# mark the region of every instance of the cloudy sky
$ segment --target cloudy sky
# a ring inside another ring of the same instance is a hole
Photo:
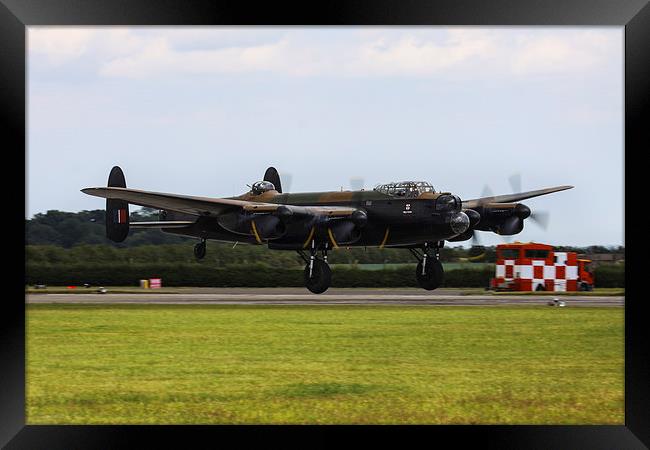
[[[517,239],[564,245],[623,245],[623,28],[511,27],[507,28],[457,27],[140,27],[28,27],[28,103],[27,216],[53,209],[72,211],[104,208],[103,200],[81,194],[80,188],[105,185],[110,168],[117,164],[125,170],[128,187],[193,195],[228,196],[242,193],[272,165],[291,177],[291,191],[337,190],[350,187],[350,178],[363,177],[366,189],[383,182],[408,179],[429,180],[437,190],[450,190],[465,199],[479,197],[486,184],[495,194],[512,192],[507,178],[520,173],[523,190],[566,184],[576,185],[575,189],[524,202],[533,209],[549,212],[551,220],[546,232],[529,222]],[[482,244],[502,243],[500,237],[481,232]]]

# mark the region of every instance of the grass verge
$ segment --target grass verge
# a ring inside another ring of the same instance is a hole
[[[27,424],[181,424],[281,423],[574,424],[624,424],[623,310],[618,308],[474,307],[282,307],[173,305],[27,305]]]

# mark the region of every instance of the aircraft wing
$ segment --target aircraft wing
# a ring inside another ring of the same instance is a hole
[[[517,202],[526,199],[548,194],[573,188],[574,186],[566,185],[564,186],[560,186],[525,192],[520,193],[510,194],[472,199],[463,201],[462,204],[463,208],[473,208],[488,203],[506,203]]]
[[[81,190],[86,194],[109,199],[117,199],[125,201],[131,204],[158,209],[163,209],[204,216],[216,216],[228,211],[235,210],[239,208],[254,213],[271,213],[282,207],[288,210],[293,214],[306,215],[349,216],[357,209],[350,207],[324,206],[299,206],[257,202],[253,202],[242,200],[188,196],[176,194],[162,193],[117,187],[95,187]],[[144,227],[157,227],[153,223],[149,223]]]
[[[244,207],[253,202],[233,199],[224,199],[189,196],[174,194],[145,191],[133,189],[116,187],[98,187],[94,188],[81,189],[86,194],[109,199],[117,199],[125,201],[131,204],[158,209],[166,209],[196,215],[218,215],[226,211]]]

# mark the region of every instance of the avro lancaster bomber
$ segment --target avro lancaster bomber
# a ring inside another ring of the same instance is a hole
[[[123,171],[117,166],[110,171],[108,186],[82,189],[85,194],[106,198],[106,235],[115,242],[125,241],[130,228],[158,228],[165,232],[195,237],[201,240],[194,247],[194,255],[200,259],[206,255],[206,240],[266,245],[269,249],[297,251],[305,262],[304,279],[306,287],[313,293],[323,293],[331,283],[331,272],[327,260],[328,251],[341,247],[384,247],[408,249],[418,261],[415,276],[420,287],[431,291],[441,285],[444,272],[438,253],[446,241],[464,241],[472,238],[476,230],[493,232],[502,235],[515,235],[523,230],[525,220],[531,216],[531,209],[518,201],[572,188],[572,186],[561,186],[526,192],[464,200],[449,192],[437,192],[430,183],[422,181],[406,181],[380,185],[371,190],[316,192],[310,193],[283,193],[279,175],[275,167],[268,168],[262,181],[255,182],[249,191],[237,197],[212,198],[153,192],[127,188]],[[129,222],[129,203],[160,210],[160,220],[155,222]]]

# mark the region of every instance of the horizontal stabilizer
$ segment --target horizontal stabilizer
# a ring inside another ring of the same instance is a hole
[[[190,221],[154,221],[146,222],[142,222],[131,222],[130,225],[131,228],[180,228],[190,226],[196,222]]]

